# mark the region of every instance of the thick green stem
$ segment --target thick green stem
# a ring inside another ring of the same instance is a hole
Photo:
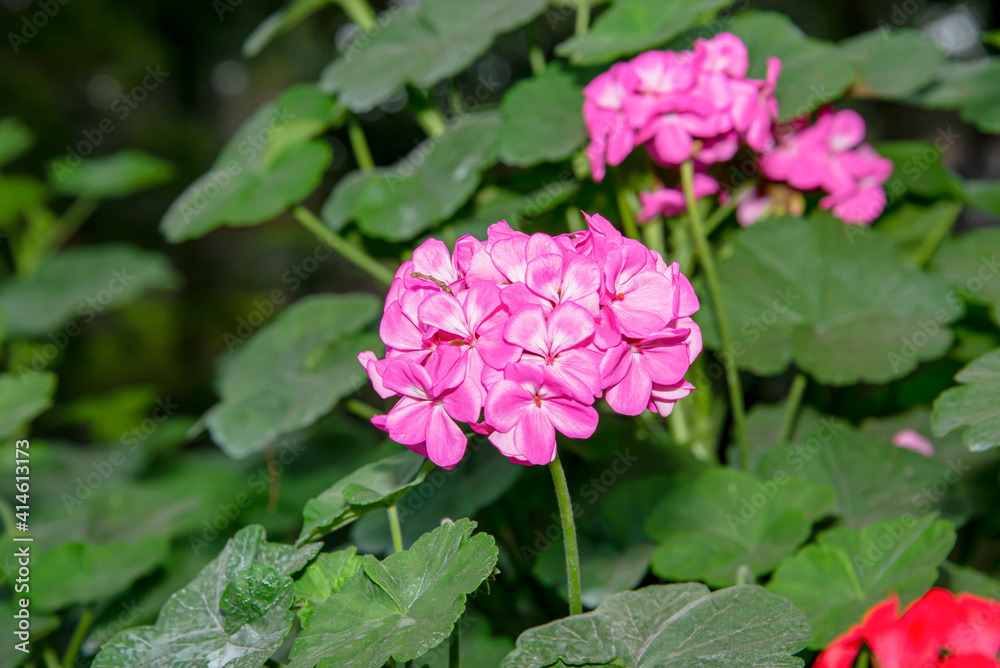
[[[712,253],[697,204],[693,184],[694,168],[692,160],[688,160],[681,165],[681,179],[692,232],[701,265],[703,269],[713,304],[722,346],[721,357],[724,364],[737,442],[741,456],[744,470],[749,468],[749,449],[747,439],[745,410],[739,374],[732,356],[733,347],[732,338],[727,315],[721,294],[721,288]]]
[[[369,255],[364,250],[344,239],[324,226],[322,222],[310,211],[302,206],[297,206],[292,212],[297,221],[318,238],[353,264],[366,272],[385,286],[390,286],[394,278],[394,273]]]
[[[537,76],[544,72],[546,65],[544,53],[539,43],[534,26],[529,25],[525,29],[525,34],[529,49],[529,63],[531,67],[533,75]]]
[[[667,421],[674,440],[677,445],[684,446],[688,444],[690,440],[690,432],[683,406],[679,401],[674,406],[671,412],[668,416]]]
[[[913,255],[911,259],[912,263],[919,267],[924,267],[932,260],[938,249],[941,244],[948,235],[957,219],[957,216],[946,215],[936,222]]]
[[[387,509],[394,550],[397,553],[403,551],[403,542],[399,517],[395,503]]]
[[[417,122],[429,137],[436,139],[442,136],[446,133],[448,126],[447,120],[441,112],[434,106],[423,92],[411,84],[407,89],[410,101],[410,106],[415,115]]]
[[[575,35],[580,36],[585,35],[588,31],[590,20],[590,9],[589,0],[576,0],[575,4],[577,8],[575,19]]]
[[[88,606],[83,609],[81,615],[69,644],[66,649],[62,661],[63,668],[71,668],[75,663],[77,656],[89,630],[94,617],[94,611]]]
[[[557,497],[563,534],[566,559],[567,581],[570,610],[570,615],[582,614],[579,556],[576,532],[571,500],[564,470],[557,449],[555,458],[549,465]]]
[[[749,181],[733,192],[726,203],[721,205],[716,209],[706,218],[705,225],[705,231],[706,235],[711,235],[714,230],[726,219],[735,208],[739,201],[748,190],[756,187],[756,181]]]
[[[798,373],[793,381],[787,400],[785,412],[779,434],[778,443],[783,443],[788,441],[793,431],[796,419],[804,392],[807,385],[807,379],[804,374]]]
[[[376,23],[376,15],[366,0],[337,0],[345,12],[351,20],[361,26],[365,31],[369,31],[375,27]]]
[[[461,651],[460,647],[461,635],[461,631],[460,629],[461,619],[455,623],[450,639],[449,652],[449,668],[460,668],[461,662]]]
[[[374,171],[375,165],[363,130],[357,118],[352,116],[348,122],[348,133],[352,148],[358,165],[361,171],[367,173]]]
[[[50,647],[48,647],[43,650],[43,658],[46,668],[60,668],[59,660],[55,650]]]

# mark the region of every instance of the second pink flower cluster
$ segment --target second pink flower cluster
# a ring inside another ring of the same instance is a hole
[[[595,181],[602,181],[608,165],[620,165],[637,146],[644,145],[654,162],[663,167],[674,167],[693,159],[696,171],[693,187],[697,198],[720,193],[720,181],[710,173],[710,166],[734,159],[742,143],[758,155],[756,170],[771,183],[787,184],[798,191],[823,190],[826,194],[819,204],[847,223],[870,224],[887,205],[882,185],[892,172],[892,163],[863,143],[865,123],[856,112],[823,110],[816,124],[809,126],[805,118],[777,126],[778,108],[775,90],[782,65],[777,58],[768,58],[765,80],[748,79],[749,61],[745,44],[734,34],[722,33],[711,39],[698,39],[690,51],[648,51],[597,76],[584,90],[583,113],[590,139],[587,151]],[[788,195],[762,182],[756,190],[742,193],[736,209],[739,222],[747,226],[767,215],[789,211]],[[676,216],[686,209],[681,189],[665,187],[641,194],[641,223],[659,216]]]
[[[666,416],[675,402],[694,389],[683,377],[701,349],[701,333],[691,316],[699,307],[696,295],[676,262],[668,266],[659,253],[621,235],[603,216],[587,216],[589,230],[554,237],[541,233],[530,235],[512,230],[504,221],[490,226],[485,243],[469,236],[459,239],[452,254],[441,241],[431,239],[420,245],[398,271],[387,298],[379,333],[388,350],[383,360],[370,351],[358,355],[380,397],[402,396],[387,415],[377,415],[371,421],[394,439],[448,469],[462,459],[468,441],[458,423],[467,423],[515,463],[543,465],[555,459],[555,431],[573,438],[587,438],[595,431],[599,417],[592,403],[603,394],[614,411],[632,416],[648,409]]]

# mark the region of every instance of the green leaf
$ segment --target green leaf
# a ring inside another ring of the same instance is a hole
[[[174,288],[178,279],[163,255],[121,244],[103,244],[69,248],[44,261],[34,273],[13,278],[0,286],[0,308],[7,322],[8,337],[39,337],[58,334],[58,330],[76,317],[85,325],[105,311],[124,307],[149,290]],[[74,336],[79,333],[79,325],[67,327],[66,336]]]
[[[365,112],[386,99],[407,83],[426,88],[463,70],[488,49],[496,36],[529,22],[545,9],[548,0],[510,0],[500,3],[483,0],[425,0],[418,5],[400,5],[387,12],[388,16],[379,19],[378,29],[360,32],[355,42],[348,44],[342,56],[327,67],[321,75],[320,84],[324,91],[337,95],[338,99],[352,110]],[[480,83],[487,94],[500,88],[499,82],[485,77]]]
[[[826,486],[836,491],[836,513],[844,525],[859,529],[875,522],[892,520],[910,513],[942,511],[947,519],[964,519],[966,508],[956,498],[938,491],[936,484],[943,481],[950,487],[958,479],[950,476],[964,474],[962,461],[957,462],[958,471],[952,473],[948,463],[893,445],[888,441],[874,441],[859,434],[843,421],[825,418],[813,433],[804,435],[798,444],[779,446],[762,458],[757,473],[765,480],[788,474],[801,476],[816,484]]]
[[[979,211],[988,213],[995,217],[1000,217],[1000,183],[994,180],[985,179],[979,180],[963,181],[962,186],[968,206]]]
[[[936,254],[932,264],[932,270],[955,287],[964,300],[989,307],[994,322],[1000,325],[1000,256],[1000,228],[993,227],[974,230],[946,240]]]
[[[237,226],[254,225],[271,219],[302,200],[318,187],[332,158],[330,145],[314,138],[339,119],[340,113],[335,102],[311,84],[299,84],[288,89],[274,101],[261,107],[245,122],[224,147],[210,170],[189,186],[171,206],[160,223],[161,232],[172,243],[200,237],[222,225]]]
[[[515,230],[525,223],[553,209],[579,191],[580,184],[573,179],[567,170],[560,175],[560,179],[547,182],[541,188],[529,193],[524,193],[488,186],[481,189],[474,200],[475,207],[468,217],[449,223],[434,233],[450,244],[465,234],[471,234],[478,238],[485,238],[489,226],[501,220],[507,221]]]
[[[922,361],[942,356],[952,343],[952,334],[946,325],[960,314],[949,300],[947,284],[901,261],[892,243],[877,231],[845,225],[826,214],[818,214],[807,220],[785,217],[765,221],[733,234],[732,254],[719,263],[721,290],[734,338],[732,354],[739,366],[765,376],[780,373],[792,362],[823,383],[842,386],[862,382],[883,382],[906,375]],[[703,309],[697,314],[708,346],[718,349],[718,337],[711,309]]]
[[[34,142],[34,136],[30,129],[14,117],[0,118],[0,167],[14,160],[30,149]]]
[[[166,536],[148,536],[140,540],[97,544],[72,542],[64,544],[43,554],[33,566],[31,596],[32,608],[43,611],[55,611],[74,603],[89,603],[113,599],[126,590],[140,577],[148,573],[164,561],[168,552],[169,542]]]
[[[859,622],[868,609],[896,591],[905,605],[923,595],[937,578],[937,568],[952,549],[956,537],[954,527],[946,521],[927,516],[915,518],[911,515],[900,520],[872,525],[860,531],[847,528],[836,528],[821,534],[815,543],[804,547],[798,554],[781,565],[767,586],[770,591],[787,598],[806,614],[813,632],[810,648],[823,648],[837,635]]]
[[[365,513],[391,506],[408,491],[423,481],[430,466],[427,459],[407,450],[364,466],[340,480],[317,497],[309,501],[303,510],[304,524],[298,540],[300,544],[331,532],[352,522]]]
[[[296,550],[290,546],[267,543],[261,526],[251,526],[243,529],[230,539],[220,555],[199,573],[198,577],[172,596],[162,609],[155,625],[125,630],[103,646],[93,664],[94,668],[118,668],[122,666],[155,666],[159,668],[187,668],[191,666],[225,666],[229,668],[258,668],[273,654],[291,629],[294,615],[289,610],[291,603],[291,585],[283,580],[303,567],[321,547],[317,544]],[[237,612],[233,619],[247,619],[247,623],[231,632],[227,629],[227,617],[221,606],[224,595],[229,609]],[[255,579],[258,575],[266,577],[267,583]]]
[[[125,150],[108,156],[83,160],[71,165],[68,159],[57,161],[50,166],[49,180],[54,190],[63,194],[94,199],[103,199],[123,197],[163,184],[173,177],[173,169],[170,164],[149,154],[135,150]]]
[[[854,73],[834,45],[808,37],[785,15],[773,12],[751,11],[738,14],[727,29],[742,39],[747,47],[751,66],[748,76],[763,79],[766,73],[766,59],[773,56],[781,60],[782,67],[776,90],[782,120],[804,115],[839,98],[853,82]]]
[[[472,534],[476,524],[466,518],[448,522],[418,540],[409,550],[391,555],[381,562],[371,555],[364,555],[361,568],[325,603],[317,604],[307,626],[294,644],[289,668],[310,668],[322,660],[324,666],[351,666],[379,668],[392,656],[398,663],[414,659],[445,640],[464,610],[466,596],[476,590],[493,572],[498,556],[497,546],[488,534]]]
[[[892,196],[898,197],[908,192],[921,198],[936,199],[945,198],[964,199],[962,187],[957,176],[946,167],[941,160],[942,153],[954,144],[959,135],[952,132],[950,127],[939,129],[939,137],[933,142],[913,140],[878,143],[876,148],[880,154],[894,161],[895,169],[885,187]]]
[[[699,23],[709,23],[718,10],[731,4],[729,0],[622,0],[614,3],[597,18],[586,34],[572,37],[556,47],[556,53],[579,65],[604,64],[626,56],[660,46]]]
[[[349,181],[335,190],[323,208],[324,217],[334,229],[341,226],[348,220],[356,218],[361,229],[369,235],[393,241],[408,240],[452,216],[475,192],[482,175],[496,160],[496,144],[501,122],[500,114],[491,112],[466,115],[439,139],[429,138],[393,166],[379,169],[370,176],[348,176]]]
[[[947,561],[941,565],[939,582],[935,585],[947,589],[955,593],[970,593],[982,597],[1000,600],[1000,582],[993,578],[975,569],[961,566]]]
[[[298,615],[303,625],[307,625],[314,609],[315,604],[325,602],[357,571],[361,564],[361,557],[356,556],[356,547],[351,546],[335,552],[319,554],[313,563],[309,565],[302,575],[295,583],[294,592],[301,605]]]
[[[913,101],[928,107],[935,108],[957,110],[963,119],[987,133],[1000,133],[1000,58],[985,58],[970,62],[951,61],[937,68],[936,84],[928,90],[914,97]]]
[[[582,114],[583,88],[574,75],[555,66],[551,66],[540,75],[518,82],[505,94],[501,104],[504,120],[499,139],[499,159],[507,164],[524,167],[547,161],[554,162],[567,158],[585,141],[587,136]]]
[[[655,547],[647,542],[623,547],[606,542],[596,542],[581,534],[579,538],[581,585],[581,601],[585,607],[594,608],[615,594],[633,589],[641,583],[649,570],[650,560]],[[565,556],[561,544],[555,543],[546,550],[541,552],[532,565],[532,575],[546,585],[555,587],[563,599],[568,601],[568,593]]]
[[[502,668],[539,668],[558,665],[557,661],[573,665],[614,663],[632,668],[684,668],[692,666],[725,666],[729,668],[789,668],[802,666],[802,660],[791,656],[804,648],[809,638],[809,629],[802,614],[787,601],[756,586],[740,586],[710,593],[707,586],[692,584],[656,585],[616,595],[603,603],[593,612],[561,619],[526,631],[518,637],[516,649],[503,661]]]
[[[841,56],[860,73],[864,85],[880,97],[890,99],[901,99],[917,92],[933,80],[937,69],[945,61],[945,57],[933,40],[917,29],[903,28],[893,31],[873,30],[841,42],[839,48]]]
[[[364,382],[364,374],[357,362],[357,352],[379,346],[377,336],[356,334],[380,313],[379,301],[372,296],[360,294],[310,296],[298,301],[252,337],[225,364],[218,382],[221,401],[206,413],[206,423],[214,441],[231,457],[241,458],[262,450],[283,435],[309,426],[332,409],[339,400],[357,390]]]
[[[48,194],[45,184],[32,177],[16,175],[4,175],[0,180],[0,228],[5,227],[25,213],[43,204]]]
[[[56,388],[56,375],[50,372],[31,373],[20,376],[8,373],[0,375],[0,439],[8,440],[20,434],[34,418],[52,406],[52,397]]]
[[[514,649],[514,643],[505,636],[492,636],[488,622],[482,618],[476,618],[467,613],[457,622],[461,628],[460,665],[474,668],[499,666],[504,657]],[[415,665],[419,668],[453,668],[449,663],[449,646],[442,644],[417,659]]]
[[[290,0],[286,6],[270,15],[248,36],[243,45],[242,50],[244,57],[250,58],[260,53],[271,41],[295,27],[314,13],[327,6],[334,4],[335,0]]]
[[[763,481],[746,472],[716,468],[708,471],[695,480],[677,484],[665,490],[646,524],[646,531],[660,544],[652,559],[653,572],[662,578],[676,581],[701,580],[714,587],[728,586],[736,583],[739,566],[747,566],[757,577],[770,572],[810,536],[812,523],[833,509],[835,502],[833,489],[786,475]]]
[[[936,226],[945,222],[953,223],[963,208],[961,202],[949,200],[941,200],[927,206],[905,201],[897,208],[890,213],[881,217],[878,222],[878,230],[895,244],[901,255],[912,258],[927,236]]]
[[[220,599],[219,608],[223,614],[226,633],[232,635],[238,632],[241,627],[248,625],[263,617],[272,609],[278,606],[288,607],[290,593],[294,584],[290,578],[268,564],[254,563],[238,571],[235,576],[226,586]]]
[[[932,429],[936,435],[943,436],[956,429],[964,427],[963,441],[971,451],[980,451],[1000,445],[1000,407],[996,401],[1000,393],[1000,350],[996,350],[975,360],[960,371],[954,379],[962,385],[945,391],[935,400],[932,418]]]

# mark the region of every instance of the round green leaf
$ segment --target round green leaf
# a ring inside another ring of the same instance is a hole
[[[1000,394],[1000,350],[996,350],[975,360],[960,371],[955,378],[962,386],[950,389],[941,394],[934,403],[934,411],[932,415],[932,428],[936,435],[943,436],[956,429],[964,427],[963,442],[974,452],[1000,446],[1000,409],[997,399]]]
[[[259,53],[272,41],[278,36],[287,32],[316,12],[325,7],[334,4],[335,0],[290,0],[287,5],[269,16],[247,37],[242,48],[243,55],[248,58],[255,56]]]
[[[591,613],[569,617],[525,631],[518,637],[516,648],[502,663],[502,668],[540,668],[565,664],[578,665],[611,664],[639,668],[681,668],[716,665],[728,668],[792,668],[802,666],[802,660],[792,656],[806,646],[810,632],[803,615],[786,600],[755,586],[739,586],[711,593],[700,583],[652,586],[611,597]]]
[[[937,71],[936,84],[926,91],[914,96],[912,100],[927,107],[958,110],[962,118],[985,132],[992,133],[1000,133],[1000,58],[985,58],[969,62],[951,61],[939,67]]]
[[[986,306],[990,309],[993,320],[1000,326],[1000,228],[992,227],[975,230],[946,240],[935,256],[932,265],[932,270],[957,289],[958,293],[968,301]]]
[[[37,416],[51,407],[57,380],[55,374],[48,372],[32,372],[22,375],[16,375],[8,373],[0,375],[0,439],[9,439],[16,436]]]
[[[340,399],[357,390],[365,381],[363,369],[357,364],[357,352],[379,346],[377,335],[356,334],[380,313],[380,302],[369,294],[315,296],[304,298],[279,315],[275,321],[255,334],[225,363],[218,383],[221,400],[206,413],[206,424],[214,440],[230,457],[241,458],[262,450],[284,434],[307,427],[331,410]]]
[[[173,177],[173,169],[170,164],[151,155],[137,150],[127,150],[104,157],[83,160],[73,164],[67,159],[54,162],[50,167],[49,180],[54,190],[63,194],[94,199],[102,199],[122,197],[165,183]]]
[[[0,166],[7,164],[29,150],[34,143],[34,136],[30,129],[17,119],[12,117],[0,119]]]
[[[910,515],[899,520],[872,525],[860,531],[847,528],[837,528],[821,534],[815,544],[810,544],[780,566],[767,586],[770,591],[787,598],[806,614],[813,632],[810,648],[824,648],[834,637],[860,621],[867,610],[893,592],[898,593],[904,606],[924,594],[937,578],[937,569],[953,547],[956,537],[954,527],[946,521],[927,516],[916,518]]]
[[[737,570],[745,565],[757,576],[768,573],[810,536],[812,523],[833,509],[835,498],[830,488],[786,475],[763,480],[742,471],[718,468],[707,471],[695,480],[667,488],[646,523],[646,531],[660,544],[652,559],[653,572],[662,578],[672,580],[701,580],[714,587],[728,586],[737,583]]]
[[[587,138],[582,113],[583,87],[572,74],[552,66],[540,75],[519,82],[506,93],[501,104],[504,120],[500,133],[499,158],[506,164],[525,167],[546,161],[559,161],[571,155]]]
[[[848,385],[860,382],[883,382],[907,375],[921,361],[942,356],[951,345],[952,334],[946,325],[962,313],[948,298],[948,287],[943,281],[901,261],[893,244],[877,231],[845,225],[823,213],[806,220],[786,217],[767,220],[734,234],[731,255],[719,263],[721,289],[734,339],[731,355],[739,366],[765,376],[782,372],[792,361],[819,381],[833,385]],[[718,348],[718,336],[711,308],[704,308],[697,314],[708,346]],[[712,303],[702,289],[703,303]]]
[[[936,69],[945,61],[945,57],[932,39],[916,29],[903,28],[893,31],[874,30],[841,42],[839,46],[841,56],[860,73],[863,84],[880,97],[891,99],[900,99],[915,93],[934,79]]]

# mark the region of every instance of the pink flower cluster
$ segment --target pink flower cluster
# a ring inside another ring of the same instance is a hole
[[[590,136],[587,152],[596,182],[603,179],[606,164],[619,165],[637,145],[644,144],[654,159],[663,166],[676,166],[692,158],[704,164],[728,161],[735,155],[741,140],[757,151],[764,151],[771,140],[773,121],[778,111],[774,90],[780,70],[780,60],[769,57],[766,80],[746,79],[749,63],[746,47],[737,36],[723,32],[710,40],[696,39],[693,51],[648,51],[625,63],[619,63],[590,82],[584,90],[585,98],[583,112]]]
[[[555,459],[555,431],[575,439],[592,436],[599,420],[593,402],[603,394],[614,411],[633,416],[647,409],[665,415],[694,388],[683,376],[701,349],[701,333],[691,316],[699,307],[695,293],[676,262],[668,266],[659,254],[622,235],[601,215],[587,216],[588,231],[557,236],[521,234],[502,221],[491,226],[485,243],[467,235],[457,241],[453,254],[435,238],[424,242],[400,268],[389,291],[379,332],[387,350],[384,360],[369,351],[358,356],[381,397],[402,396],[387,415],[376,415],[371,421],[396,441],[450,469],[463,458],[468,440],[458,423],[486,436],[499,451],[516,463],[542,465]]]
[[[609,165],[620,165],[637,146],[644,145],[654,162],[663,167],[674,167],[693,159],[696,171],[694,190],[698,198],[720,193],[721,185],[708,171],[712,165],[733,160],[742,143],[758,154],[759,172],[772,182],[785,183],[800,191],[822,190],[827,194],[819,204],[847,223],[870,224],[887,205],[882,186],[892,172],[892,164],[863,142],[865,123],[855,111],[822,112],[814,125],[806,127],[805,118],[784,126],[776,126],[778,111],[775,89],[781,68],[780,60],[768,57],[765,80],[748,79],[749,60],[746,47],[737,36],[724,32],[712,38],[696,40],[692,51],[648,51],[627,62],[617,63],[586,86],[583,113],[590,139],[587,151],[594,180],[601,182]],[[774,197],[765,189],[743,193],[737,204],[737,218],[744,226],[777,212],[798,213],[799,206],[788,207],[789,194]],[[661,187],[654,191],[640,193],[640,223],[661,216],[676,216],[686,209],[680,188]]]
[[[771,180],[786,183],[801,191],[820,189],[828,193],[820,202],[821,209],[833,209],[833,214],[845,222],[856,224],[871,224],[885,208],[887,200],[883,185],[893,171],[893,162],[881,156],[868,144],[862,144],[867,130],[863,119],[857,112],[850,110],[832,111],[824,110],[814,124],[784,138],[774,150],[759,158],[760,173]]]

